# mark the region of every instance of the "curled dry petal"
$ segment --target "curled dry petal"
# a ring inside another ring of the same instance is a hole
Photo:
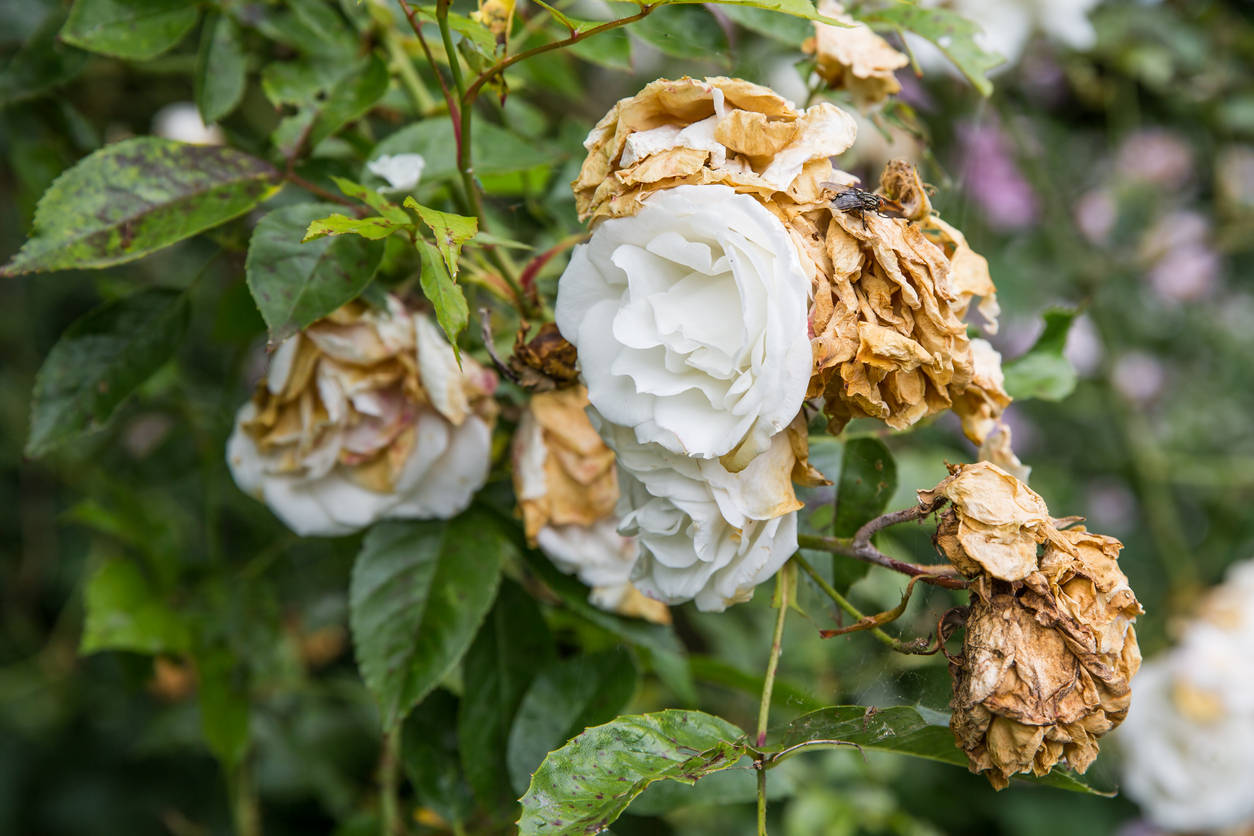
[[[850,27],[839,27],[819,22],[814,22],[815,36],[802,44],[803,51],[815,55],[818,73],[832,89],[843,89],[849,92],[858,108],[865,112],[880,107],[888,97],[900,91],[901,87],[895,76],[895,71],[909,65],[909,58],[895,49],[868,27],[845,13],[843,6],[833,0],[821,0],[818,6],[819,13],[833,19],[848,23]]]
[[[992,463],[1024,483],[1028,481],[1032,468],[1022,463],[1015,453],[1012,446],[1012,434],[1010,426],[999,420],[988,434],[979,449],[979,460]]]
[[[490,397],[496,378],[467,358],[464,370],[458,370],[449,345],[425,316],[411,314],[397,298],[391,296],[384,311],[354,301],[285,341],[275,352],[269,376],[237,414],[236,427],[228,443],[228,462],[237,485],[268,505],[297,534],[328,536],[350,533],[383,518],[448,518],[463,510],[486,479],[491,454],[491,431],[496,409]]]
[[[532,340],[526,341],[525,337],[529,329],[524,321],[517,334],[513,354],[510,360],[510,368],[519,378],[519,384],[532,391],[542,392],[575,384],[578,377],[576,348],[563,338],[555,323],[545,323]]]
[[[955,397],[953,410],[961,418],[964,434],[976,445],[983,445],[990,434],[999,423],[1001,415],[1012,400],[1004,389],[1004,377],[1001,367],[1001,355],[986,341],[978,338],[971,340],[973,364],[973,378],[963,392]]]

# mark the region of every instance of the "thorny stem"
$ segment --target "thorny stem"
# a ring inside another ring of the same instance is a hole
[[[782,646],[782,640],[785,621],[790,603],[788,599],[789,584],[783,570],[776,574],[776,596],[778,603],[778,612],[773,635],[772,645],[763,687],[758,719],[756,744],[760,749],[765,743],[766,739],[772,693]],[[766,836],[765,822],[766,810],[766,765],[759,762],[757,783],[758,819],[758,836]]]
[[[461,131],[458,116],[459,110],[443,77],[434,58],[433,54],[422,32],[421,24],[417,20],[416,14],[406,0],[398,0],[423,51],[428,64],[440,87],[454,124],[455,131]]]
[[[838,538],[799,534],[797,538],[799,547],[837,554],[887,568],[919,579],[930,584],[952,589],[965,589],[968,583],[958,575],[956,569],[949,564],[926,565],[915,564],[897,560],[882,553],[870,542],[875,533],[887,527],[905,522],[922,519],[937,509],[944,499],[934,504],[915,506],[875,518],[867,523],[851,538]]]
[[[401,818],[398,794],[400,749],[400,729],[396,728],[385,732],[378,771],[382,836],[399,836],[404,832]]]
[[[643,5],[638,13],[627,17],[607,22],[601,25],[581,32],[573,33],[570,38],[539,46],[507,58],[499,62],[484,72],[471,84],[462,97],[463,102],[468,105],[474,101],[485,84],[511,66],[530,57],[572,45],[593,36],[643,19],[654,10],[654,5]]]
[[[848,615],[858,621],[862,620],[865,616],[825,580],[801,554],[797,553],[792,559],[805,571],[819,588],[826,594]],[[903,644],[890,636],[877,626],[869,631],[879,640],[887,646],[895,650],[901,650]]]

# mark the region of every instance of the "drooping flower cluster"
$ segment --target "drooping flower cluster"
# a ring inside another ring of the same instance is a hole
[[[705,610],[742,600],[795,550],[795,521],[763,524],[789,515],[796,502],[788,476],[794,469],[805,484],[821,481],[787,439],[807,397],[823,397],[833,432],[855,417],[875,417],[899,429],[956,403],[976,378],[975,359],[961,317],[977,295],[991,328],[996,328],[996,300],[985,262],[969,248],[959,232],[933,216],[924,186],[910,165],[891,165],[881,185],[881,210],[853,212],[835,207],[831,200],[858,180],[833,168],[831,158],[851,146],[856,130],[852,117],[827,102],[802,111],[767,88],[728,78],[653,81],[637,96],[620,101],[587,137],[588,156],[573,187],[581,217],[592,221],[592,239],[576,249],[559,285],[555,319],[561,332],[576,348],[589,399],[603,422],[603,433],[618,452],[624,500],[623,525],[640,539],[642,556],[633,577],[640,588],[669,603],[693,599]],[[974,440],[981,442],[1007,402],[995,351],[993,368],[983,370],[965,408]],[[682,514],[661,513],[655,500],[679,508]]]
[[[495,376],[464,355],[460,370],[452,349],[436,325],[423,314],[410,312],[397,297],[388,297],[386,311],[355,301],[285,340],[272,355],[269,372],[251,401],[239,409],[227,452],[228,464],[239,487],[267,504],[298,535],[333,536],[355,532],[382,518],[449,518],[464,510],[487,477],[491,454],[491,431],[495,418]]]
[[[1238,830],[1254,821],[1254,674],[1248,653],[1254,634],[1254,562],[1247,561],[1231,568],[1224,583],[1204,599],[1196,616],[1185,626],[1179,643],[1168,652],[1145,663],[1137,678],[1138,696],[1117,738],[1123,753],[1123,782],[1129,796],[1139,803],[1154,823],[1168,831],[1193,833]]]
[[[1131,698],[1130,680],[1141,664],[1133,623],[1142,610],[1117,563],[1120,542],[1079,528],[1060,531],[1040,496],[989,462],[956,467],[950,477],[931,491],[920,491],[920,502],[931,503],[945,497],[952,504],[941,516],[935,544],[963,574],[974,576],[962,655],[950,666],[954,679],[951,726],[973,772],[986,774],[994,788],[1004,788],[1012,775],[1030,771],[1039,777],[1061,761],[1083,773],[1098,754],[1098,740],[1126,718]]]
[[[902,89],[894,73],[909,64],[909,57],[895,49],[883,38],[845,12],[843,6],[834,0],[820,0],[817,9],[820,14],[850,25],[844,28],[815,21],[815,36],[802,45],[803,52],[815,55],[817,72],[831,89],[842,89],[848,92],[859,110],[868,112],[882,105],[888,98]]]

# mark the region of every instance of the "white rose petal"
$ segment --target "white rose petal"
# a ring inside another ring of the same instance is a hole
[[[577,248],[560,282],[555,313],[560,332],[577,347],[590,402],[611,423],[633,428],[638,442],[656,442],[671,451],[705,459],[725,457],[724,464],[736,472],[771,446],[771,438],[787,426],[799,412],[810,376],[812,363],[807,327],[810,286],[789,233],[773,215],[752,198],[722,186],[683,186],[657,193],[636,217],[607,220],[599,226],[588,243]]]
[[[426,164],[424,156],[414,153],[404,153],[395,155],[382,155],[366,164],[369,172],[388,182],[390,187],[382,190],[388,192],[411,192],[417,187]]]
[[[616,452],[620,483],[619,532],[637,538],[641,553],[631,578],[634,585],[648,596],[672,605],[693,599],[702,611],[721,611],[731,604],[748,601],[757,585],[772,577],[797,549],[796,500],[790,477],[795,458],[786,434],[776,435],[768,452],[753,461],[742,473],[731,474],[716,460],[695,459],[669,451],[658,444],[638,442],[630,428],[616,426],[593,416],[605,440]]]
[[[166,106],[157,111],[152,120],[152,132],[155,136],[187,143],[201,145],[222,145],[225,141],[225,136],[221,128],[216,125],[206,126],[203,121],[196,105],[190,102],[177,102]]]
[[[622,536],[617,530],[618,521],[613,516],[600,520],[591,526],[576,525],[544,526],[537,534],[537,544],[559,569],[568,574],[576,574],[583,583],[592,588],[589,599],[594,605],[611,612],[616,611],[629,594],[631,587],[630,578],[637,559],[638,549],[635,539]]]

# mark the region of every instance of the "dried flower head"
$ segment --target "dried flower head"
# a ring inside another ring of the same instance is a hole
[[[820,182],[832,179],[831,157],[844,151],[853,143],[857,128],[851,115],[825,102],[802,111],[771,90],[742,80],[717,77],[703,79],[655,80],[634,97],[620,100],[590,133],[584,144],[589,153],[573,186],[581,220],[636,215],[648,194],[681,185],[726,185],[764,200],[779,196],[798,203],[813,203],[821,198]]]
[[[921,503],[930,504],[942,498],[949,500],[951,506],[939,515],[939,524],[935,540],[937,548],[966,576],[985,574],[1002,581],[1020,581],[1038,569],[1037,545],[1046,541],[1065,543],[1055,526],[1043,499],[1015,477],[988,461],[973,464],[953,466],[950,476],[933,489],[918,492]]]
[[[824,16],[850,24],[845,28],[815,21],[815,35],[802,45],[803,51],[816,57],[816,70],[830,88],[846,90],[852,97],[856,106],[864,112],[877,108],[890,96],[900,91],[901,87],[895,76],[895,71],[909,65],[909,57],[895,49],[883,38],[845,12],[843,6],[834,0],[821,0],[817,10]]]
[[[953,411],[960,416],[965,435],[976,445],[983,445],[999,423],[1001,415],[1012,400],[1005,390],[1000,354],[984,339],[971,339],[973,366],[973,377],[965,390],[954,398]]]
[[[555,323],[545,323],[531,341],[524,339],[529,329],[527,322],[523,322],[517,334],[513,354],[509,362],[510,368],[518,377],[519,384],[531,391],[543,392],[572,385],[578,380],[577,355],[575,347],[563,337]]]
[[[438,327],[424,316],[411,314],[399,299],[389,296],[386,311],[359,302],[352,302],[283,342],[273,355],[268,377],[238,414],[236,428],[228,444],[228,462],[239,487],[266,503],[291,528],[302,536],[347,534],[382,518],[449,518],[464,509],[485,480],[490,462],[491,427],[495,418],[495,376],[464,356],[461,369]]]

